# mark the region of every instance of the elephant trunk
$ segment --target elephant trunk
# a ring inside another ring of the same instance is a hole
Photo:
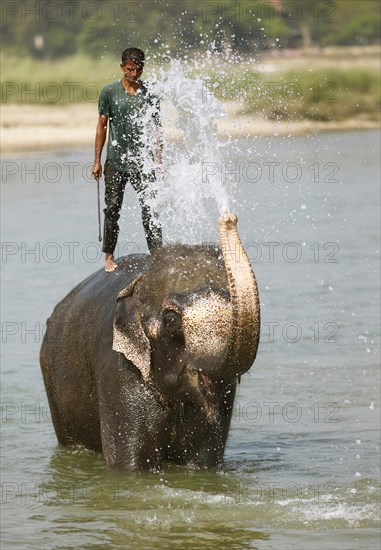
[[[260,334],[260,309],[258,287],[250,262],[239,237],[237,230],[237,217],[231,213],[220,216],[218,225],[220,244],[224,259],[230,293],[232,313],[231,332],[228,346],[226,367],[230,376],[239,376],[249,370],[256,357]]]

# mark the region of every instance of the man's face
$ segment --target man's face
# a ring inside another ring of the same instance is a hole
[[[136,61],[130,60],[129,59],[125,65],[121,65],[121,68],[127,81],[132,82],[136,82],[140,77],[143,71],[144,64],[138,64],[134,62]]]

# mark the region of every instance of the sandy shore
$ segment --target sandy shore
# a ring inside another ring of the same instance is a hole
[[[10,104],[1,106],[1,153],[7,155],[14,154],[33,153],[71,148],[78,146],[91,146],[94,142],[95,129],[97,121],[97,104],[82,103],[84,104],[52,105],[28,105]],[[338,122],[301,121],[297,122],[275,122],[251,116],[239,115],[240,105],[236,103],[224,103],[223,107],[227,115],[217,121],[217,134],[223,139],[230,137],[239,137],[303,135],[326,131],[366,129],[380,127],[379,122],[360,118],[356,118]],[[167,139],[181,139],[181,135],[172,125],[164,126]]]

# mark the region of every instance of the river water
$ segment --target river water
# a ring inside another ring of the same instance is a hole
[[[161,474],[106,471],[102,458],[86,450],[58,448],[51,423],[38,360],[45,321],[58,301],[79,281],[103,265],[97,235],[96,185],[88,181],[86,166],[93,154],[87,148],[38,158],[4,158],[2,192],[2,426],[3,440],[2,471],[2,547],[7,549],[130,548],[239,548],[311,550],[331,548],[338,550],[379,549],[379,519],[380,460],[379,453],[380,386],[379,369],[379,132],[369,131],[355,133],[333,133],[307,138],[255,138],[220,144],[221,162],[202,168],[225,180],[231,196],[230,209],[238,214],[241,237],[257,274],[262,307],[262,337],[255,365],[241,380],[222,469],[208,471],[167,466]],[[129,189],[125,197],[118,251],[120,255],[146,250],[135,196]],[[209,204],[209,224],[203,221],[199,230],[204,240],[216,240],[217,206]],[[163,230],[168,241],[181,237],[169,224]],[[184,228],[182,239],[191,232]]]

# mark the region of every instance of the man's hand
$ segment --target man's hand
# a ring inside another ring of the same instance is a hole
[[[93,167],[92,170],[92,174],[93,178],[97,180],[101,178],[102,176],[102,166],[100,161],[94,161]]]

